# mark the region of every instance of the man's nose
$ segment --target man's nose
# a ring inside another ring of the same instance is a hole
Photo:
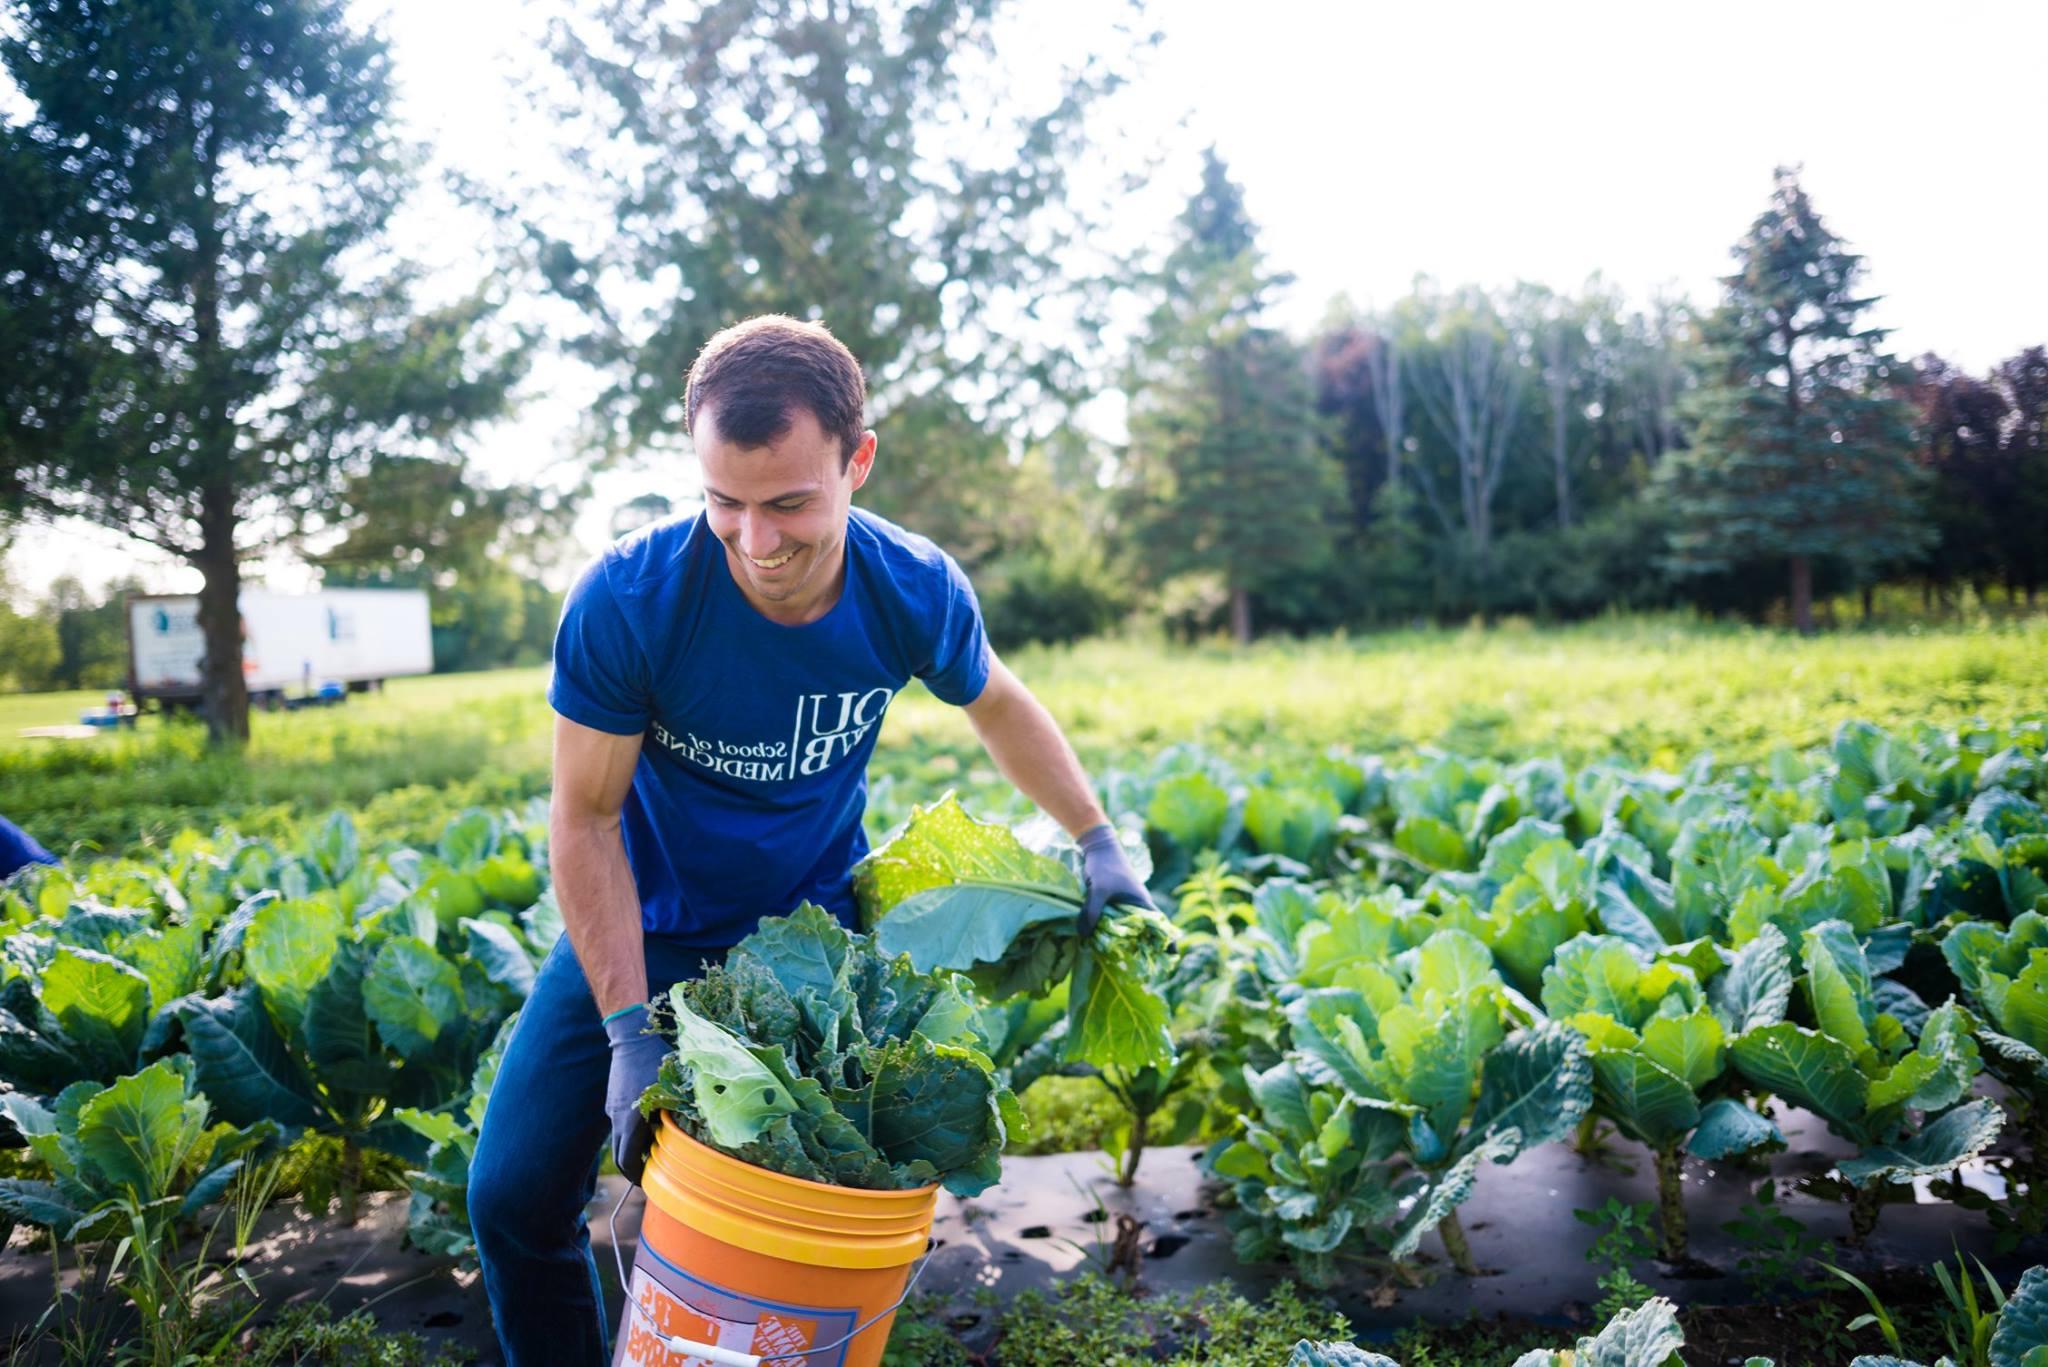
[[[765,514],[750,509],[741,513],[740,545],[743,553],[755,559],[766,559],[772,557],[778,549],[780,540],[779,531]]]

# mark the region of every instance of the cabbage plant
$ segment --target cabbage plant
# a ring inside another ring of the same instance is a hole
[[[1356,1104],[1396,1114],[1402,1122],[1401,1149],[1421,1180],[1405,1193],[1415,1198],[1411,1214],[1388,1237],[1388,1251],[1397,1262],[1412,1257],[1425,1233],[1436,1229],[1457,1269],[1471,1276],[1478,1271],[1455,1210],[1470,1196],[1482,1162],[1507,1163],[1526,1149],[1569,1134],[1591,1102],[1591,1071],[1583,1044],[1570,1031],[1548,1026],[1508,1033],[1511,1022],[1505,988],[1485,946],[1463,930],[1444,929],[1383,965],[1353,963],[1344,974],[1344,985],[1309,990],[1287,1005],[1295,1066],[1307,1083],[1338,1085]]]
[[[1236,1257],[1246,1262],[1288,1259],[1309,1285],[1327,1289],[1341,1283],[1346,1263],[1377,1254],[1415,1182],[1401,1173],[1398,1161],[1406,1137],[1406,1120],[1387,1103],[1359,1100],[1340,1087],[1310,1085],[1293,1062],[1283,1061],[1261,1071],[1246,1067],[1244,1081],[1251,1102],[1236,1138],[1214,1145],[1205,1159],[1211,1171],[1231,1184],[1236,1203],[1227,1211]]]
[[[1658,1182],[1659,1256],[1674,1261],[1687,1257],[1687,1224],[1681,1177],[1686,1154],[1714,1161],[1784,1139],[1775,1126],[1740,1101],[1733,1080],[1725,1078],[1729,1033],[1782,1020],[1791,986],[1787,947],[1775,928],[1769,928],[1717,981],[1719,991],[1710,998],[1689,963],[1653,956],[1618,937],[1582,935],[1564,945],[1544,975],[1541,1004],[1549,1015],[1583,1036],[1591,1057],[1595,1112],[1652,1151]]]
[[[1915,1036],[1898,1016],[1882,1009],[1864,949],[1848,922],[1827,921],[1805,932],[1800,983],[1818,1029],[1785,1021],[1748,1028],[1729,1047],[1735,1066],[1751,1084],[1820,1115],[1832,1131],[1857,1145],[1860,1154],[1837,1165],[1851,1192],[1851,1240],[1861,1243],[1876,1226],[1887,1185],[1943,1175],[1986,1149],[2002,1128],[2003,1112],[1989,1099],[1965,1100],[1982,1066],[1972,1017],[1953,1000],[1929,1011]]]
[[[354,920],[330,901],[276,900],[253,911],[240,948],[244,982],[217,996],[186,996],[176,1011],[201,1086],[223,1116],[240,1125],[268,1117],[288,1129],[330,1136],[342,1147],[336,1187],[344,1221],[353,1222],[367,1150],[381,1151],[418,1165],[426,1159],[427,1140],[397,1117],[398,1108],[437,1109],[466,1089],[479,1056],[533,979],[530,952],[516,944],[504,955],[444,954],[431,939],[439,925],[430,907],[395,905]],[[461,948],[486,949],[465,924]]]

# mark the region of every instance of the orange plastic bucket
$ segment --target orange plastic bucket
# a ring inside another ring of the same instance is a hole
[[[693,1140],[664,1113],[641,1181],[647,1200],[613,1362],[638,1367],[700,1367],[704,1364],[780,1363],[784,1367],[877,1367],[912,1265],[927,1247],[939,1187],[876,1192],[816,1183],[750,1165]]]

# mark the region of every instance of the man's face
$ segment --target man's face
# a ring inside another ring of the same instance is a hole
[[[844,469],[839,439],[823,430],[814,414],[799,408],[788,431],[766,446],[748,448],[727,442],[718,431],[716,409],[707,403],[698,413],[692,432],[705,483],[707,524],[724,546],[732,576],[754,607],[773,620],[797,625],[822,615],[836,601],[852,494],[869,476],[876,448],[875,434],[869,431]]]

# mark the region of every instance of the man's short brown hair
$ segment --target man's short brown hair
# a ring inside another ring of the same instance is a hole
[[[707,403],[715,407],[718,432],[727,440],[748,449],[767,445],[789,432],[799,408],[810,411],[827,434],[836,435],[841,443],[843,468],[861,443],[864,429],[865,380],[860,365],[849,350],[822,325],[779,315],[762,315],[720,330],[707,342],[692,365],[686,389],[686,424],[693,433],[699,410]]]

